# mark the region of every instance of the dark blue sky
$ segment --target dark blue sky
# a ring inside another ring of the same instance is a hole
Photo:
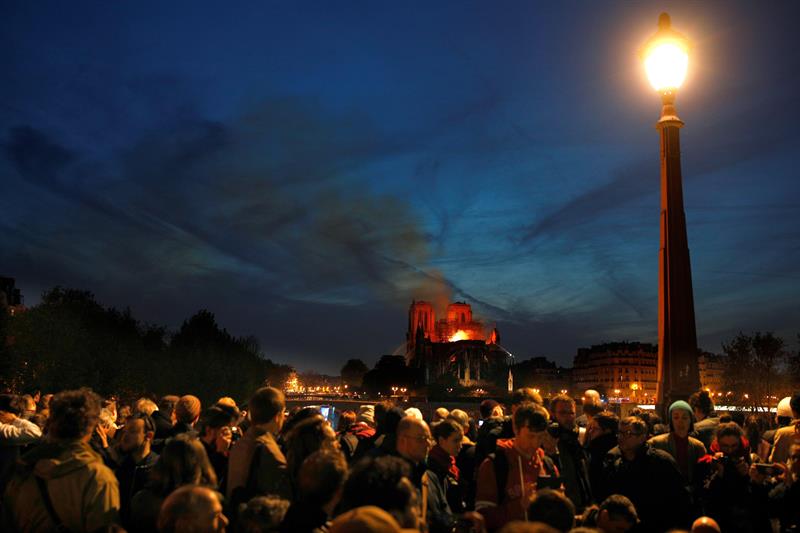
[[[15,277],[31,306],[43,290],[56,284],[92,290],[103,304],[132,308],[138,318],[175,327],[198,308],[209,308],[233,334],[257,334],[267,356],[307,369],[336,373],[348,356],[372,361],[404,343],[407,308],[412,298],[471,302],[477,314],[499,326],[503,344],[520,358],[543,354],[568,366],[578,346],[614,340],[656,341],[659,178],[657,119],[661,103],[648,85],[636,51],[655,30],[659,11],[669,10],[675,27],[694,41],[689,74],[676,105],[687,126],[682,130],[684,187],[700,346],[713,352],[739,331],[774,330],[796,348],[800,321],[800,174],[797,169],[800,69],[800,2],[707,2],[315,2],[221,4],[217,2],[4,2],[0,6],[0,230],[0,274]]]

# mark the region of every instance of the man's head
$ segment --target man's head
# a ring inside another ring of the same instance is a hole
[[[201,438],[207,442],[214,442],[221,431],[225,428],[230,427],[233,421],[232,413],[216,406],[212,406],[203,413],[200,419],[201,434]]]
[[[595,439],[604,435],[610,434],[617,435],[619,426],[619,418],[613,412],[607,411],[601,411],[592,417],[588,423],[586,429],[589,440]]]
[[[502,406],[496,401],[491,399],[487,399],[482,401],[479,407],[480,417],[485,420],[494,417],[502,417],[503,413]]]
[[[273,496],[256,496],[248,501],[246,505],[239,513],[237,521],[237,531],[245,532],[249,533],[254,532],[269,532],[278,531],[280,525],[283,520],[290,505],[290,501]]]
[[[792,413],[794,419],[800,419],[800,393],[795,393],[791,398],[790,402],[790,406]]]
[[[668,412],[670,429],[678,435],[685,438],[693,429],[693,410],[687,402],[679,400],[670,405]]]
[[[512,424],[515,435],[515,445],[517,449],[526,455],[533,455],[540,446],[547,429],[549,416],[547,411],[541,405],[533,403],[527,403],[519,405],[513,416]]]
[[[619,447],[623,454],[634,454],[646,441],[648,436],[646,423],[638,417],[629,416],[622,419],[619,426],[618,441]]]
[[[173,492],[164,500],[159,513],[157,522],[159,531],[163,533],[178,533],[182,532],[205,533],[224,532],[229,522],[223,513],[223,509],[216,492],[207,488],[195,485],[184,485]]]
[[[400,455],[409,460],[415,463],[419,463],[425,460],[430,449],[434,443],[428,426],[424,421],[411,416],[407,416],[398,422],[397,431],[397,450]]]
[[[196,396],[190,395],[184,395],[179,400],[175,406],[176,422],[193,425],[197,422],[201,413],[201,402]]]
[[[50,417],[48,423],[48,434],[50,438],[57,440],[75,440],[87,438],[92,434],[98,422],[101,408],[100,403],[100,397],[88,389],[65,391],[55,395],[50,403]]]
[[[552,398],[550,404],[555,419],[562,428],[570,430],[574,428],[576,424],[576,407],[574,399],[567,395],[563,394],[559,394]]]
[[[553,527],[559,531],[565,532],[570,530],[574,526],[575,510],[575,506],[562,492],[550,489],[544,489],[536,493],[528,508],[528,519],[533,522],[541,522]]]
[[[299,500],[313,507],[318,508],[328,507],[332,510],[341,498],[343,488],[348,472],[348,465],[342,453],[336,450],[320,450],[313,453],[304,460],[298,474],[297,485],[298,496]]]
[[[734,422],[727,422],[719,425],[717,429],[716,440],[720,452],[727,456],[738,456],[742,454],[742,443],[743,431],[739,425]]]
[[[512,416],[518,406],[524,403],[535,403],[541,405],[544,403],[541,395],[532,388],[519,388],[514,391],[511,396],[511,404]]]
[[[432,419],[432,423],[436,423],[441,421],[447,418],[450,412],[444,407],[439,407],[434,411]]]
[[[610,496],[600,504],[597,519],[597,526],[605,533],[626,533],[634,528],[639,521],[635,507],[627,497],[617,494]]]
[[[689,403],[692,408],[696,420],[700,421],[710,416],[714,411],[714,405],[712,400],[708,391],[701,390],[692,394],[689,399]]]
[[[418,528],[417,493],[409,479],[410,469],[406,461],[391,456],[375,458],[368,457],[356,463],[353,467],[344,488],[343,509],[347,510],[370,505],[379,507],[390,513],[402,527],[411,528]]]
[[[248,405],[250,418],[251,422],[255,425],[264,425],[274,423],[276,427],[276,430],[280,430],[283,425],[284,420],[285,400],[283,393],[279,390],[273,387],[264,387],[257,390],[251,398]]]
[[[176,419],[175,414],[175,406],[181,398],[175,395],[164,395],[158,402],[158,408],[161,413],[165,416],[170,419],[174,425]]]
[[[433,431],[433,437],[437,445],[445,451],[451,456],[458,456],[462,446],[464,433],[461,425],[453,419],[446,419],[435,425]]]
[[[158,410],[158,407],[155,402],[154,402],[148,398],[142,397],[137,400],[134,405],[134,413],[143,413],[151,417],[153,413]]]
[[[119,449],[125,453],[133,453],[137,451],[146,455],[149,451],[153,439],[155,434],[155,424],[151,416],[138,412],[129,417],[122,429],[119,444]]]

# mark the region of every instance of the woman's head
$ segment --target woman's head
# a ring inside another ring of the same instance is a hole
[[[157,461],[152,474],[153,479],[159,492],[165,495],[171,492],[177,487],[188,484],[202,485],[212,487],[216,487],[218,481],[203,446],[198,439],[189,437],[184,434],[167,441]]]
[[[338,443],[335,433],[329,424],[321,414],[316,414],[298,423],[286,436],[287,462],[290,473],[295,476],[306,457],[321,449],[338,449]]]
[[[463,440],[463,430],[460,424],[453,420],[449,419],[445,419],[433,427],[432,435],[438,446],[445,450],[450,456],[457,456],[460,452]]]

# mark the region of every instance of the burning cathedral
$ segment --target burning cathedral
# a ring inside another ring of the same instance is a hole
[[[510,379],[509,368],[513,362],[511,354],[499,345],[499,333],[495,327],[490,327],[473,318],[471,307],[468,303],[459,302],[448,304],[445,317],[437,319],[432,303],[424,301],[413,301],[409,309],[408,326],[406,337],[406,361],[408,366],[417,369],[423,378],[425,385],[436,384],[457,384],[464,387],[474,388],[479,387],[491,391],[505,390]]]

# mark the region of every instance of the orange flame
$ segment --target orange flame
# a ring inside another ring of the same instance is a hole
[[[463,340],[467,340],[471,339],[469,333],[463,330],[459,330],[449,338],[449,342],[455,342]]]

